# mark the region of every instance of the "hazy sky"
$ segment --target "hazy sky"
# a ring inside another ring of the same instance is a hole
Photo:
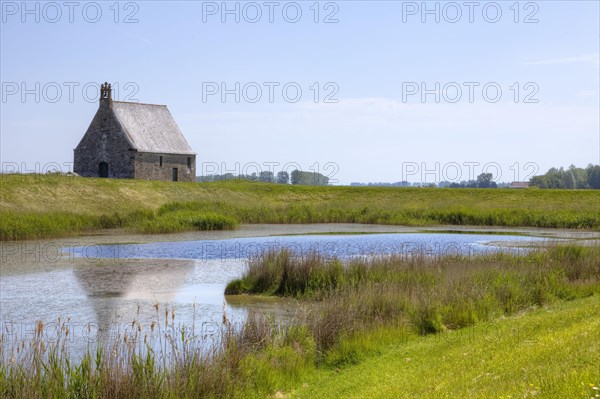
[[[253,173],[256,168],[318,170],[343,185],[355,181],[460,181],[489,170],[500,181],[522,180],[536,171],[545,172],[549,167],[600,163],[599,91],[600,87],[600,10],[598,1],[477,2],[401,2],[385,1],[287,2],[159,2],[1,2],[1,159],[4,170],[41,171],[53,162],[68,170],[76,147],[97,109],[97,84],[106,81],[113,83],[115,99],[167,105],[190,144],[197,153],[197,173]]]

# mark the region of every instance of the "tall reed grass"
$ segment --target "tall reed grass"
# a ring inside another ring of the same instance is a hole
[[[38,398],[43,397],[66,398],[201,398],[245,397],[244,391],[264,395],[284,385],[293,383],[305,368],[314,367],[314,344],[306,327],[277,328],[264,314],[251,313],[241,326],[234,326],[225,321],[221,328],[208,337],[176,324],[174,310],[165,309],[164,317],[158,314],[160,305],[156,304],[157,316],[148,329],[134,319],[129,328],[108,340],[102,338],[80,356],[71,353],[69,344],[69,323],[59,321],[58,333],[49,337],[43,322],[38,322],[32,339],[15,342],[5,331],[0,336],[0,398]]]
[[[340,336],[386,324],[409,323],[417,333],[425,334],[460,328],[503,315],[510,315],[533,306],[541,306],[561,299],[566,300],[598,293],[600,278],[600,247],[583,247],[568,245],[536,250],[523,255],[500,253],[472,256],[455,255],[435,256],[425,254],[397,255],[353,259],[343,262],[335,258],[327,258],[315,253],[305,256],[298,256],[287,250],[269,251],[250,260],[248,270],[244,276],[229,283],[225,294],[256,294],[290,296],[315,302],[319,311],[313,313],[309,322],[318,348],[326,350],[337,342]]]

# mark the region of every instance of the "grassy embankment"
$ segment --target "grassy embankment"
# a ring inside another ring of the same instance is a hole
[[[496,254],[471,257],[454,256],[434,257],[394,257],[354,260],[346,264],[312,255],[300,259],[285,251],[266,253],[250,261],[247,276],[229,285],[229,290],[293,296],[306,301],[309,312],[281,329],[260,315],[251,316],[240,331],[225,327],[220,342],[207,353],[199,350],[197,340],[184,328],[177,328],[172,311],[159,316],[163,309],[158,310],[152,333],[133,322],[129,339],[117,337],[113,346],[88,354],[79,364],[71,359],[59,342],[47,343],[41,333],[30,342],[9,346],[3,339],[1,356],[13,360],[0,364],[0,393],[6,397],[130,397],[134,398],[225,397],[421,397],[593,397],[600,384],[600,298],[600,247],[565,246],[523,255]],[[145,334],[158,335],[161,349],[148,350]]]
[[[380,187],[317,187],[282,185],[241,181],[206,183],[181,183],[134,180],[96,179],[56,176],[0,175],[0,240],[12,240],[59,237],[90,233],[99,229],[126,228],[134,232],[163,233],[191,230],[232,229],[239,223],[365,223],[422,226],[445,225],[512,226],[584,229],[600,230],[600,190],[547,190],[392,188]]]
[[[440,398],[543,398],[547,399],[566,398],[597,399],[600,395],[600,370],[597,365],[600,354],[600,299],[596,296],[569,302],[563,302],[525,314],[488,323],[481,323],[470,328],[451,332],[445,335],[433,335],[417,338],[409,336],[403,343],[398,344],[394,330],[380,330],[345,341],[344,346],[367,348],[369,352],[359,364],[335,370],[322,370],[311,374],[286,391],[288,398],[403,398],[407,399],[431,397]]]

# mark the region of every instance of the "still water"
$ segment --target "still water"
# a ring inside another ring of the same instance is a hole
[[[544,240],[538,237],[514,235],[439,233],[391,233],[379,232],[368,234],[341,234],[338,226],[335,234],[270,235],[264,230],[257,236],[228,237],[221,232],[201,234],[201,239],[139,243],[103,244],[92,241],[65,245],[53,244],[53,250],[60,249],[60,260],[52,263],[47,244],[38,246],[30,242],[24,254],[8,244],[3,247],[0,287],[0,305],[2,328],[6,338],[18,341],[32,336],[38,321],[45,321],[45,335],[52,336],[59,322],[68,324],[71,342],[76,348],[93,341],[99,336],[117,335],[134,321],[147,325],[165,318],[165,311],[175,312],[174,324],[193,327],[197,333],[208,334],[222,324],[224,313],[229,321],[242,321],[249,311],[262,311],[284,319],[298,311],[298,305],[293,300],[238,297],[224,297],[223,292],[227,282],[243,275],[248,257],[269,249],[287,248],[303,255],[315,251],[324,255],[342,258],[399,253],[443,254],[448,253],[476,254],[489,251],[510,250]],[[45,248],[46,254],[35,254],[33,248]]]

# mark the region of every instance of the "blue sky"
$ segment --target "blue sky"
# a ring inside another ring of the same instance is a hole
[[[75,2],[71,10],[61,2],[20,2],[2,1],[0,65],[2,85],[0,155],[4,170],[40,170],[53,163],[67,169],[76,146],[97,109],[95,83],[110,81],[117,88],[116,99],[166,104],[198,156],[198,173],[248,172],[298,166],[304,170],[319,170],[341,185],[356,181],[418,181],[465,180],[487,170],[499,181],[522,180],[535,171],[543,172],[552,166],[584,165],[600,162],[599,90],[600,86],[600,10],[598,1],[476,2],[431,2],[353,1],[321,2],[227,2],[226,7],[235,13],[223,14],[223,2]],[[221,98],[222,87],[235,92],[238,82],[239,103],[231,93]],[[269,87],[273,87],[273,99],[269,101]],[[423,5],[434,13],[423,14]],[[256,101],[256,87],[263,95]],[[422,89],[431,93],[421,97]]]

